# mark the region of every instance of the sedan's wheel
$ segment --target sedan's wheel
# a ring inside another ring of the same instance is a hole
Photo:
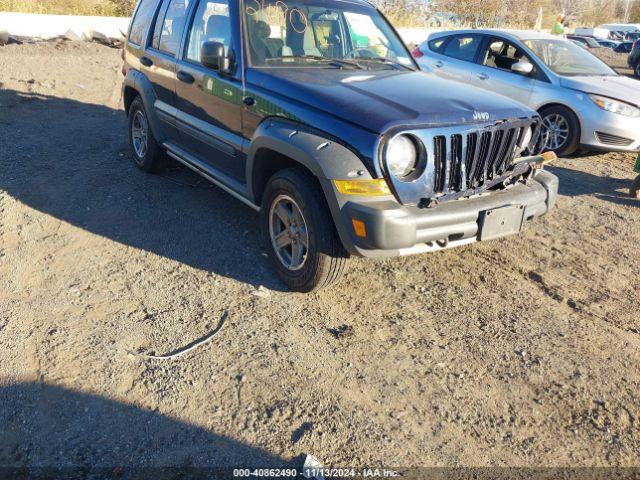
[[[579,124],[576,116],[569,109],[559,106],[544,109],[540,114],[542,118],[541,137],[542,142],[545,151],[552,151],[560,156],[573,154],[577,149],[579,137]]]
[[[640,78],[640,61],[636,66],[634,72],[635,70],[635,76],[638,78]]]
[[[303,292],[317,291],[338,281],[345,270],[348,256],[337,233],[323,192],[317,180],[302,168],[292,168],[278,172],[269,180],[263,195],[261,214],[261,228],[266,248],[279,276],[291,290]]]
[[[129,140],[132,156],[137,166],[141,169],[147,172],[158,171],[164,166],[165,160],[164,152],[156,140],[150,127],[148,116],[143,103],[140,97],[136,97],[133,101],[129,109]]]

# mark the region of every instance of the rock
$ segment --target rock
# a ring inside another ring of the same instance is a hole
[[[265,286],[260,285],[257,289],[252,292],[252,295],[261,298],[266,298],[270,297],[271,293],[269,290],[264,287]]]

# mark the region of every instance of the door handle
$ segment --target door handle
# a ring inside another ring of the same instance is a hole
[[[153,61],[147,57],[145,56],[144,56],[140,58],[140,62],[143,66],[147,67],[151,67],[153,65]]]
[[[443,66],[443,62],[439,61],[438,60],[435,64],[435,67],[440,68]]]
[[[190,84],[194,83],[195,79],[192,75],[186,72],[182,71],[178,71],[177,76],[178,80],[179,80],[184,83],[189,84]]]
[[[490,77],[488,75],[484,73],[481,73],[476,76],[481,80],[486,80]]]

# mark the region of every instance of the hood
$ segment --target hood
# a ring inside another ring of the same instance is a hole
[[[535,112],[527,107],[500,95],[465,84],[439,78],[433,75],[420,72],[389,70],[355,70],[300,68],[272,68],[254,70],[251,81],[266,89],[317,109],[376,133],[381,133],[395,126],[435,125],[475,123],[534,116]]]
[[[574,77],[561,77],[560,84],[564,87],[588,93],[596,94],[616,99],[639,106],[640,106],[640,83],[636,80],[623,76],[578,76]]]

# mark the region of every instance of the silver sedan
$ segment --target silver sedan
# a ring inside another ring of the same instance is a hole
[[[595,56],[565,39],[547,34],[528,31],[483,30],[461,30],[434,33],[413,52],[421,68],[442,77],[471,84],[512,98],[538,111],[543,119],[543,140],[547,149],[561,155],[569,155],[578,150],[633,151],[640,149],[640,81],[621,76]]]

